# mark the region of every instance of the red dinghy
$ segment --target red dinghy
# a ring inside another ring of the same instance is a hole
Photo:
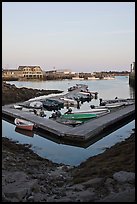
[[[29,121],[17,118],[15,118],[14,122],[16,126],[16,127],[21,129],[28,130],[32,131],[34,126],[34,123],[33,123]]]

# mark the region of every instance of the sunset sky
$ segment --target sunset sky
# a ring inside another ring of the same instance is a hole
[[[21,65],[39,65],[44,70],[51,70],[55,67],[57,69],[68,69],[72,71],[81,72],[106,71],[130,71],[130,64],[135,61],[135,2],[2,2],[2,68],[17,68]]]

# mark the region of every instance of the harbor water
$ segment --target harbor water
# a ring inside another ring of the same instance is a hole
[[[11,123],[4,120],[2,120],[2,137],[6,137],[18,142],[22,144],[30,144],[33,151],[42,157],[50,160],[57,163],[61,163],[76,166],[90,157],[102,153],[105,149],[110,147],[117,143],[122,141],[129,137],[133,131],[135,127],[135,120],[131,121],[113,132],[110,133],[86,146],[81,146],[70,144],[63,143],[57,140],[53,140],[48,134],[43,136],[34,132],[34,134],[27,135],[21,132],[17,132],[14,124]],[[14,84],[18,87],[24,87],[37,89],[58,90],[64,91],[62,94],[67,93],[68,88],[74,85],[79,84],[84,84],[88,85],[89,91],[98,92],[98,99],[93,99],[89,102],[84,102],[80,107],[80,109],[86,110],[90,108],[90,105],[99,105],[99,98],[106,99],[114,99],[115,97],[124,98],[134,98],[135,92],[134,94],[134,89],[129,86],[129,78],[126,76],[118,76],[111,80],[81,80],[83,81],[75,80],[48,81],[16,81],[8,82],[6,83]],[[63,113],[67,110],[65,108],[60,111]],[[47,116],[50,116],[51,112],[48,112]]]

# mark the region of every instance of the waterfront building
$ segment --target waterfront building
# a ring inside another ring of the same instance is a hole
[[[16,80],[20,77],[22,77],[22,72],[20,70],[14,69],[2,69],[2,79],[5,80]]]
[[[18,70],[22,71],[22,74],[24,78],[31,79],[43,79],[43,72],[41,68],[39,67],[41,66],[20,66],[19,65]]]
[[[41,68],[39,67],[41,66],[19,66],[18,69],[2,69],[2,79],[5,80],[18,80],[33,79],[43,79],[43,72]]]

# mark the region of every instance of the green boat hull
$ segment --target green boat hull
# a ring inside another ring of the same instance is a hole
[[[93,118],[96,118],[98,116],[95,114],[91,114],[87,113],[89,114],[83,113],[76,114],[78,113],[74,114],[73,113],[71,114],[65,114],[60,117],[62,118],[72,120],[76,120],[84,122],[85,121],[89,120]]]

